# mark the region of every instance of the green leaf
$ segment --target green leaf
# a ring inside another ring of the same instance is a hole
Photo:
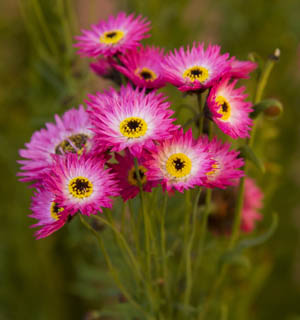
[[[226,252],[222,257],[221,255],[219,266],[221,266],[226,263],[227,263],[231,264],[236,262],[241,255],[244,250],[252,247],[260,245],[266,242],[274,233],[278,225],[278,215],[274,213],[272,216],[272,221],[270,226],[268,230],[264,233],[256,237],[241,240],[236,246],[236,247],[231,250]]]
[[[281,115],[283,111],[283,107],[280,101],[276,99],[265,99],[258,103],[253,106],[254,111],[249,116],[253,119],[257,118],[262,112],[266,117],[274,119]]]
[[[249,160],[263,173],[265,172],[265,168],[263,162],[259,159],[251,148],[247,145],[243,145],[243,146],[239,148],[240,154],[242,157]]]

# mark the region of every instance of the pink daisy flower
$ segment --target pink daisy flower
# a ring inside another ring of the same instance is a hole
[[[66,153],[75,153],[80,154],[84,151],[88,151],[92,149],[92,141],[93,133],[90,128],[91,124],[87,113],[81,105],[78,110],[72,109],[66,112],[61,118],[57,115],[55,115],[56,124],[46,123],[46,129],[42,129],[33,134],[29,143],[25,144],[26,148],[19,150],[19,155],[26,159],[18,161],[22,166],[21,167],[22,172],[17,175],[24,177],[20,181],[39,181],[41,178],[41,174],[49,170],[53,162],[53,154],[62,155]]]
[[[211,188],[224,188],[230,185],[236,184],[236,180],[233,180],[243,176],[244,172],[238,169],[244,165],[244,161],[240,158],[238,158],[239,152],[230,149],[230,143],[223,143],[215,138],[210,142],[206,136],[202,138],[202,140],[204,145],[207,145],[210,156],[213,161],[214,159],[213,169],[206,174],[205,186]]]
[[[183,47],[173,53],[169,53],[165,58],[163,64],[163,68],[166,80],[182,91],[204,90],[212,86],[224,75],[230,70],[230,65],[228,60],[229,54],[220,55],[220,46],[214,45],[209,45],[205,51],[204,48],[204,44],[199,42],[198,46],[194,43],[192,48],[187,47],[186,52]]]
[[[120,12],[116,17],[110,16],[107,21],[102,21],[95,25],[91,25],[91,30],[82,30],[83,35],[75,37],[79,42],[74,46],[79,48],[78,53],[84,56],[95,57],[100,56],[98,55],[111,56],[119,53],[123,53],[129,49],[133,49],[139,46],[139,41],[150,36],[146,34],[150,29],[150,22],[140,16],[135,18],[133,14],[127,15],[123,12]]]
[[[244,138],[249,137],[249,133],[252,121],[248,115],[252,112],[251,103],[244,101],[247,96],[244,92],[245,88],[243,87],[236,89],[234,87],[237,81],[236,80],[229,84],[229,78],[225,78],[212,88],[207,100],[207,104],[214,121],[223,132],[233,138]]]
[[[144,87],[149,89],[156,88],[160,88],[164,86],[166,82],[164,76],[162,69],[162,61],[164,57],[163,49],[157,48],[153,46],[151,47],[140,47],[140,50],[134,50],[127,52],[124,56],[120,56],[120,60],[122,63],[122,65],[115,65],[115,68],[121,72],[133,82],[136,86],[140,87]]]
[[[172,138],[163,141],[148,155],[144,163],[148,170],[146,174],[149,181],[161,181],[164,190],[170,191],[177,190],[181,192],[185,189],[192,188],[198,185],[203,185],[207,175],[213,168],[212,166],[214,162],[207,151],[207,147],[200,140],[196,141],[193,138],[191,129],[184,133],[182,129],[175,132]]]
[[[251,61],[240,61],[232,57],[229,62],[230,62],[230,64],[231,68],[229,72],[228,77],[236,78],[240,79],[241,78],[249,78],[249,74],[257,68],[257,64]]]
[[[68,154],[64,157],[54,156],[54,163],[50,172],[45,177],[45,183],[48,189],[55,195],[56,203],[72,214],[79,212],[85,215],[97,214],[97,211],[103,212],[101,207],[112,208],[112,201],[111,197],[119,195],[119,190],[114,179],[114,175],[108,170],[104,170],[105,157],[101,160],[84,154],[81,156],[74,154]]]
[[[134,162],[134,158],[127,149],[124,156],[116,153],[115,157],[118,162],[117,164],[111,164],[109,165],[113,170],[118,181],[119,186],[121,190],[120,193],[124,201],[136,197],[140,191]],[[138,167],[142,185],[144,191],[151,192],[152,188],[158,184],[158,181],[148,181],[146,174],[147,168],[143,165],[143,161],[139,159],[139,165]]]
[[[128,148],[133,155],[138,157],[141,153],[143,148],[150,149],[154,147],[154,141],[172,137],[172,131],[178,127],[171,123],[176,120],[169,117],[175,112],[169,109],[170,105],[162,94],[157,94],[153,92],[145,94],[145,90],[134,89],[129,85],[125,87],[123,85],[119,92],[112,88],[103,94],[98,93],[97,96],[89,95],[90,101],[87,102],[91,109],[89,110],[92,123],[94,125],[95,141],[100,148],[111,148],[112,151],[118,152]]]
[[[259,187],[258,187],[253,179],[247,177],[245,181],[245,186],[244,203],[242,211],[241,230],[245,232],[252,232],[255,227],[255,221],[263,219],[259,211],[263,206],[263,194]]]
[[[64,226],[69,216],[68,212],[56,204],[54,194],[44,189],[39,188],[32,198],[32,202],[31,209],[33,213],[29,217],[39,220],[38,222],[30,227],[41,227],[35,234],[35,238],[40,239],[48,236],[59,229]]]

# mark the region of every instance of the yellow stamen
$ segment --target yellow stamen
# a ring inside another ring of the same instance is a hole
[[[138,138],[145,135],[145,134],[147,130],[147,124],[142,118],[134,117],[130,117],[125,119],[120,123],[120,132],[121,132],[123,136],[130,138]]]
[[[222,114],[221,120],[226,121],[230,118],[231,112],[231,107],[228,101],[225,97],[221,96],[217,96],[216,101],[215,99],[216,103],[221,107],[218,109],[218,113]]]
[[[136,170],[134,165],[129,171],[128,176],[128,181],[131,185],[138,186],[138,180]],[[139,165],[138,168],[141,180],[141,184],[143,185],[147,182],[147,178],[145,174],[145,172],[148,170],[143,166]]]
[[[75,134],[70,136],[57,145],[55,149],[55,153],[60,155],[71,152],[72,153],[77,153],[78,155],[82,154],[83,151],[85,147],[87,147],[89,136],[85,134]]]
[[[145,67],[141,69],[139,68],[136,69],[135,74],[142,79],[146,81],[152,81],[156,79],[157,77],[157,76],[153,71]]]
[[[103,33],[100,38],[100,42],[102,43],[109,44],[113,45],[118,43],[124,36],[124,32],[120,30],[111,30]]]
[[[192,163],[189,157],[182,153],[175,153],[169,157],[166,163],[166,169],[169,174],[173,177],[178,178],[182,178],[188,175],[191,171],[192,167]]]
[[[81,198],[79,199],[88,198],[93,192],[93,185],[90,180],[84,177],[80,176],[77,177],[72,179],[71,179],[68,186],[69,187],[69,191],[72,196],[76,198]]]
[[[193,67],[186,69],[183,74],[183,78],[187,78],[193,82],[193,81],[197,80],[201,83],[204,83],[209,77],[209,70],[201,66],[193,66]]]
[[[206,173],[208,176],[213,175],[216,173],[219,168],[219,166],[217,162],[216,161],[213,165],[212,163],[212,170]]]
[[[58,214],[63,211],[64,211],[64,208],[59,208],[57,204],[58,203],[53,202],[51,203],[50,212],[51,216],[54,220],[58,220],[59,219],[59,215]]]

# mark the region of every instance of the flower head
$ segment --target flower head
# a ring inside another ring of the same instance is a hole
[[[112,73],[112,66],[109,60],[106,58],[100,57],[102,58],[98,58],[94,63],[93,61],[90,65],[91,70],[97,74],[97,75],[102,77],[106,77]]]
[[[192,136],[192,131],[190,130],[185,133],[184,134],[182,129],[175,132],[172,138],[161,142],[146,158],[145,165],[148,170],[146,174],[149,181],[161,181],[164,189],[171,191],[175,189],[181,192],[185,189],[192,188],[198,185],[203,185],[206,178],[206,174],[212,170],[214,161],[210,159],[210,156],[205,145],[200,140],[195,141]]]
[[[20,181],[39,181],[41,178],[41,174],[49,170],[49,168],[53,162],[53,154],[62,155],[69,153],[73,153],[80,154],[84,151],[88,152],[88,151],[92,152],[93,143],[92,141],[93,133],[90,128],[91,126],[88,115],[82,106],[77,109],[72,109],[66,112],[61,118],[57,115],[55,115],[56,124],[46,123],[46,129],[42,129],[33,134],[29,143],[25,144],[26,148],[19,151],[21,157],[26,159],[18,161],[22,165],[21,170],[24,171],[18,174],[23,177]]]
[[[85,215],[95,214],[99,211],[102,212],[101,207],[112,207],[112,201],[111,197],[119,194],[114,177],[110,170],[104,169],[105,158],[101,160],[84,154],[80,156],[73,154],[68,154],[64,157],[54,156],[54,163],[50,172],[45,177],[45,184],[50,191],[55,195],[55,200],[59,207],[63,208],[72,214],[79,212]]]
[[[208,107],[212,115],[214,121],[222,131],[233,138],[244,138],[249,137],[249,133],[252,122],[249,116],[252,110],[251,103],[244,101],[247,95],[243,93],[245,88],[243,87],[236,89],[234,87],[237,81],[236,80],[229,84],[229,78],[225,78],[212,88],[207,100]]]
[[[115,156],[118,163],[116,164],[109,164],[115,174],[117,180],[120,188],[121,189],[120,193],[124,201],[136,197],[140,190],[139,185],[138,178],[134,162],[134,158],[127,149],[124,156],[116,153]],[[143,165],[143,160],[139,159],[138,164],[138,168],[142,186],[144,191],[151,192],[152,188],[156,186],[159,183],[156,181],[148,181],[146,174],[147,168]]]
[[[40,227],[40,229],[34,234],[37,239],[43,238],[48,236],[59,229],[64,226],[69,216],[69,213],[61,207],[59,207],[55,201],[55,197],[53,193],[39,187],[37,191],[32,198],[32,202],[31,209],[33,213],[28,216],[39,221],[30,227]]]
[[[205,51],[203,42],[197,45],[194,43],[191,49],[188,47],[186,52],[182,46],[180,49],[168,54],[165,59],[163,65],[166,80],[183,91],[203,90],[212,86],[225,74],[230,70],[230,65],[228,61],[229,54],[220,55],[220,47],[216,45],[209,45]]]
[[[232,57],[229,62],[230,62],[230,64],[231,68],[229,72],[228,77],[236,78],[240,79],[241,78],[249,78],[249,74],[257,68],[257,64],[251,61],[240,61]]]
[[[175,119],[169,118],[174,112],[168,109],[170,105],[166,102],[164,96],[153,92],[145,95],[145,90],[133,89],[131,86],[121,87],[119,92],[112,88],[103,94],[98,93],[96,96],[89,95],[90,101],[87,102],[91,109],[89,110],[91,119],[94,126],[95,140],[100,148],[111,148],[112,151],[118,152],[128,148],[134,156],[139,156],[144,148],[154,148],[154,140],[160,140],[172,137],[172,131],[178,127],[172,124]]]
[[[244,161],[240,158],[238,158],[239,152],[230,149],[230,143],[223,143],[215,138],[210,142],[206,136],[202,140],[204,144],[208,146],[208,151],[211,157],[214,161],[213,168],[207,175],[205,182],[205,186],[212,188],[224,188],[230,185],[234,185],[236,183],[236,179],[243,176],[243,171],[238,169],[244,165]]]
[[[123,65],[115,65],[115,68],[121,72],[131,80],[136,86],[141,87],[150,88],[160,88],[164,86],[166,81],[165,82],[164,74],[162,68],[162,62],[164,57],[163,50],[159,48],[153,47],[140,47],[140,50],[133,50],[128,52],[124,55],[119,57]]]
[[[91,30],[82,30],[83,35],[75,38],[79,41],[75,46],[79,48],[78,54],[91,57],[96,57],[100,55],[111,56],[119,53],[123,53],[127,50],[136,48],[139,44],[140,40],[150,36],[146,34],[150,29],[150,22],[140,16],[134,17],[134,14],[126,15],[123,11],[116,16],[110,16],[107,21],[101,21],[97,24],[91,26]]]
[[[259,187],[258,187],[253,179],[247,177],[245,180],[245,186],[244,203],[242,211],[241,229],[245,232],[250,232],[254,230],[256,220],[261,220],[262,217],[259,211],[263,206],[263,194]]]

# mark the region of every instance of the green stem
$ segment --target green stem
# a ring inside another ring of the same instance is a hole
[[[122,293],[131,304],[137,309],[141,311],[148,317],[150,317],[150,315],[146,313],[141,306],[134,300],[126,289],[123,285],[120,280],[117,272],[113,266],[112,262],[107,252],[102,239],[100,235],[94,229],[83,217],[84,216],[80,215],[79,214],[80,220],[85,227],[92,232],[97,239],[100,248],[104,256],[107,265],[112,277]]]
[[[199,189],[196,196],[193,209],[192,227],[192,231],[187,245],[186,258],[186,288],[184,298],[184,305],[187,306],[189,305],[192,288],[192,266],[191,262],[192,258],[192,251],[194,240],[196,233],[198,205],[200,196],[201,194],[201,188],[199,188]]]
[[[45,20],[38,0],[32,0],[33,7],[37,17],[38,21],[43,32],[50,48],[50,49],[54,55],[58,56],[58,50],[55,42]]]

